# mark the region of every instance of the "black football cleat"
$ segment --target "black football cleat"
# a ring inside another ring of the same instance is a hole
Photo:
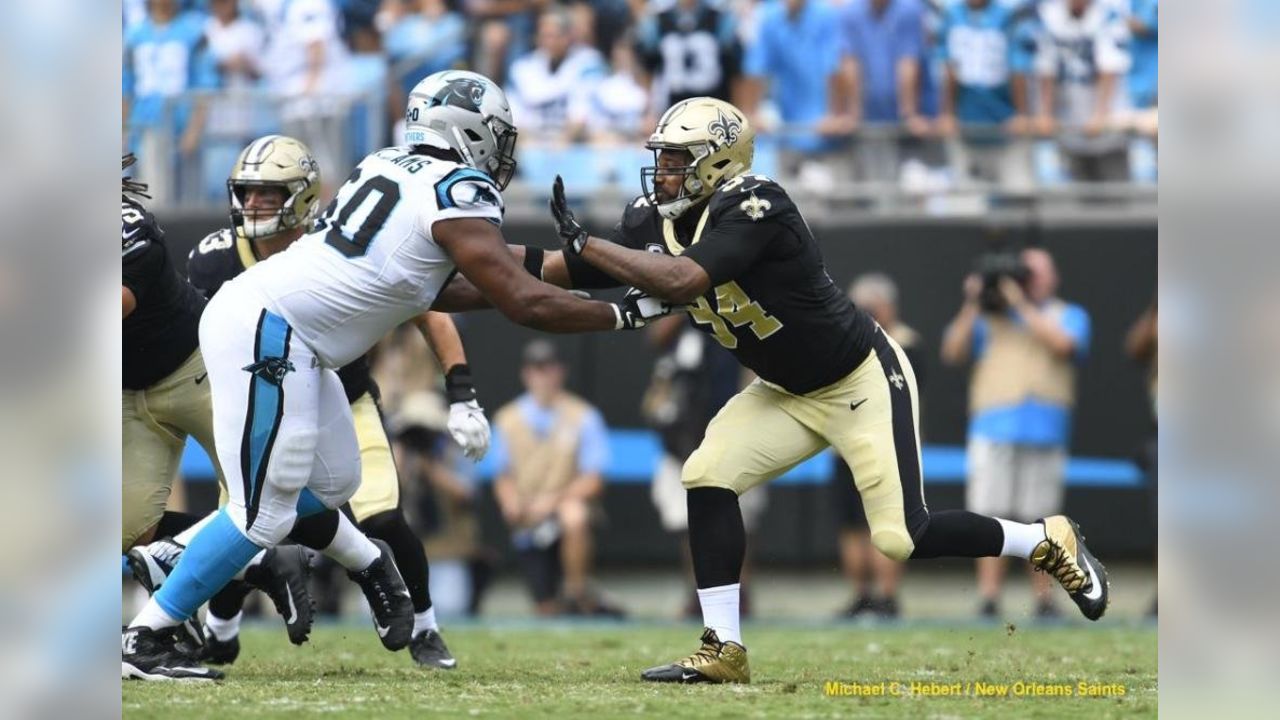
[[[413,604],[406,586],[398,570],[388,545],[380,539],[370,539],[380,549],[380,557],[362,571],[348,571],[348,577],[361,587],[372,612],[375,629],[383,644],[388,650],[397,651],[407,646],[411,640],[414,621]]]
[[[308,587],[310,568],[305,550],[299,545],[284,545],[268,549],[260,563],[247,569],[244,576],[248,585],[265,593],[272,601],[277,611],[284,620],[290,641],[297,646],[307,641],[314,617],[314,602]]]
[[[409,645],[410,653],[413,659],[418,665],[447,670],[451,670],[457,668],[457,661],[451,654],[440,633],[436,630],[429,629],[421,632],[414,636]]]
[[[1076,523],[1062,514],[1041,519],[1044,525],[1046,538],[1032,550],[1030,561],[1037,569],[1052,574],[1066,590],[1086,618],[1096,621],[1105,614],[1109,601],[1109,584],[1105,568],[1088,550]]]
[[[137,679],[149,681],[207,681],[220,680],[225,677],[223,673],[192,662],[188,655],[179,650],[176,629],[153,630],[143,626],[126,628],[122,635],[122,679]]]
[[[228,665],[234,663],[240,652],[240,643],[237,634],[226,641],[220,640],[210,631],[206,627],[206,641],[203,649],[199,657],[202,661],[212,664],[221,665]]]
[[[643,681],[692,684],[697,683],[750,683],[750,671],[745,647],[735,642],[721,642],[713,629],[705,628],[701,638],[701,647],[691,655],[670,664],[654,667],[643,671],[641,677]]]
[[[147,592],[149,596],[154,595],[172,572],[185,550],[185,546],[168,537],[153,542],[147,545],[131,548],[127,554],[127,561],[133,577]],[[181,636],[177,639],[179,651],[188,653],[193,657],[198,657],[205,639],[198,619],[193,617],[184,620],[180,627]]]

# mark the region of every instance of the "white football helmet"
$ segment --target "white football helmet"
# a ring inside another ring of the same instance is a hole
[[[487,173],[502,190],[515,174],[516,163],[514,156],[517,135],[508,101],[503,91],[485,76],[469,71],[449,70],[435,73],[420,81],[410,92],[406,113],[405,144],[445,146],[458,152],[466,164]]]

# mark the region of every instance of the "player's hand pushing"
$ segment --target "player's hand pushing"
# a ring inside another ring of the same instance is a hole
[[[565,250],[576,255],[580,255],[589,238],[589,234],[578,222],[568,206],[564,191],[564,186],[561,176],[557,175],[554,181],[550,203],[550,208],[557,226],[557,232],[565,246]]]

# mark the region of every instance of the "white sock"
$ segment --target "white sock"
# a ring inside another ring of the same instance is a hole
[[[243,610],[230,619],[222,619],[210,612],[206,614],[205,623],[205,627],[214,637],[220,641],[228,641],[238,635],[243,615]]]
[[[714,630],[721,642],[734,642],[742,645],[739,610],[740,594],[740,583],[697,590],[703,616],[704,625]]]
[[[173,539],[185,547],[190,545],[191,540],[217,515],[218,511],[214,511],[203,518],[190,527],[184,530],[174,537]]]
[[[334,539],[329,546],[324,549],[323,554],[337,562],[347,570],[356,571],[365,569],[380,556],[380,550],[343,513],[339,513],[339,524]]]
[[[415,613],[412,635],[415,636],[426,630],[433,630],[438,631],[439,627],[437,623],[434,606],[420,613]]]
[[[995,518],[1002,528],[1004,535],[1003,545],[1000,555],[1004,557],[1015,557],[1027,559],[1038,544],[1046,539],[1045,526],[1041,523],[1034,523],[1028,524],[1011,521],[999,518]]]
[[[250,568],[258,565],[262,562],[266,552],[266,550],[262,550],[253,557],[246,566],[236,573],[232,578],[236,580],[244,580],[245,572]]]
[[[142,609],[129,625],[131,627],[143,626],[156,630],[177,626],[181,621],[173,618],[160,607],[153,596],[147,602]]]

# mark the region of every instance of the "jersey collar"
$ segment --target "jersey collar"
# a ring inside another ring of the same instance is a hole
[[[687,248],[679,242],[675,229],[675,221],[663,218],[663,236],[668,249],[674,257],[681,255]],[[709,217],[710,203],[707,203],[696,226],[690,245],[695,244],[699,241],[705,225]]]
[[[235,229],[236,246],[239,257],[244,268],[247,269],[258,262],[258,260],[253,250],[251,241],[243,235],[239,229]]]

